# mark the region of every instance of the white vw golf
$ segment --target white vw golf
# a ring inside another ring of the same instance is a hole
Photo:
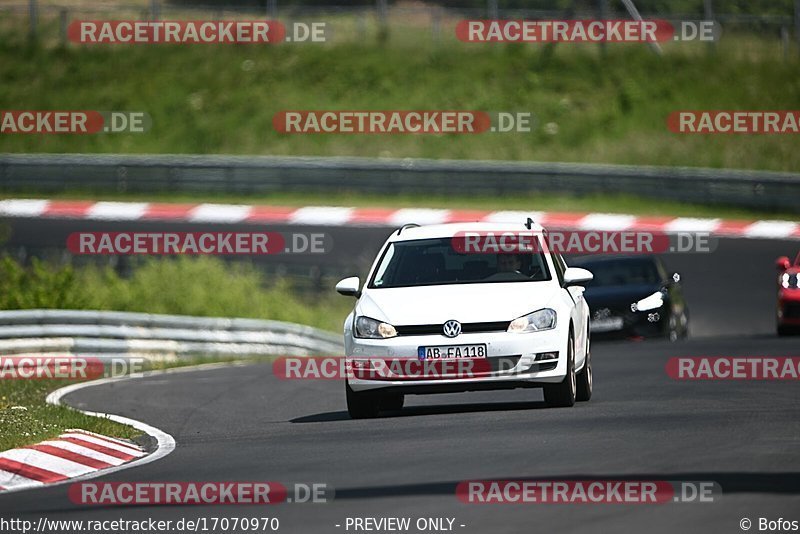
[[[546,251],[543,228],[529,220],[526,224],[463,223],[425,226],[407,225],[393,233],[382,247],[362,287],[358,277],[345,278],[336,285],[337,292],[359,299],[344,323],[346,362],[349,370],[345,385],[348,410],[352,418],[377,417],[382,410],[399,410],[403,407],[404,395],[531,387],[543,387],[546,404],[567,407],[590,398],[592,391],[588,309],[581,285],[593,279],[588,270],[567,267],[560,254]],[[494,235],[525,235],[533,241],[524,246],[499,247]],[[472,250],[464,246],[466,236],[480,236],[481,249]]]

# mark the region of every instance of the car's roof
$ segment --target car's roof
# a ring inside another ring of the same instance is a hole
[[[533,223],[529,230],[524,219],[517,223],[504,223],[481,222],[455,223],[403,227],[399,233],[396,229],[391,236],[389,241],[403,241],[434,238],[452,237],[462,232],[486,232],[497,233],[508,232],[531,233],[541,232],[544,230],[540,224]]]

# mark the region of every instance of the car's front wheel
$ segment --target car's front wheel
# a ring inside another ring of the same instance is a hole
[[[777,334],[780,336],[788,336],[798,333],[799,328],[786,325],[777,325]]]
[[[355,419],[372,418],[378,417],[380,412],[380,398],[373,392],[368,391],[362,392],[357,392],[352,389],[347,381],[345,382],[346,390],[346,397],[348,412],[351,418]]]
[[[404,403],[404,395],[395,393],[396,394],[387,394],[383,396],[380,402],[380,408],[387,411],[398,411],[403,409]]]
[[[588,401],[591,399],[593,388],[593,382],[591,360],[591,354],[587,343],[586,361],[585,361],[584,368],[577,375],[576,400],[581,402]]]
[[[567,349],[567,374],[562,382],[557,384],[546,384],[543,389],[545,403],[552,407],[571,407],[575,404],[576,398],[577,381],[574,362],[574,336],[570,330]]]

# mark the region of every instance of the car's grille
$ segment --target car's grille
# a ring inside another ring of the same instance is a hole
[[[786,303],[784,305],[783,314],[784,318],[791,319],[800,319],[800,303]]]
[[[429,325],[403,325],[395,326],[398,336],[443,334],[443,324],[431,324]],[[506,331],[511,321],[502,321],[500,322],[461,323],[462,333],[470,333],[493,332]]]

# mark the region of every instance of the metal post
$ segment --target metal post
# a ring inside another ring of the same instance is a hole
[[[489,19],[495,20],[499,18],[498,7],[498,0],[487,0],[487,15]]]
[[[66,46],[67,42],[68,24],[68,12],[66,8],[61,8],[59,13],[60,25],[60,34],[62,46]]]
[[[603,20],[607,19],[608,15],[608,0],[597,0],[598,4],[598,19]],[[605,54],[607,50],[607,45],[605,41],[600,42],[601,53]]]
[[[150,17],[153,21],[159,20],[160,16],[160,7],[158,1],[159,0],[151,0]]]
[[[385,42],[388,38],[389,31],[388,28],[388,0],[376,0],[376,10],[378,21],[379,30],[378,31],[378,38],[379,42]]]
[[[713,0],[704,0],[704,15],[706,20],[713,20],[714,15],[713,4]]]
[[[277,20],[277,13],[278,7],[277,0],[268,0],[267,5],[267,15],[270,20]]]
[[[431,7],[432,37],[434,42],[438,42],[440,40],[441,28],[441,15],[440,11],[436,6]]]
[[[31,39],[35,39],[37,34],[38,14],[38,9],[37,0],[29,0],[29,35]]]
[[[624,5],[633,19],[637,21],[642,21],[643,19],[640,14],[638,10],[632,0],[621,0]],[[648,42],[649,47],[658,54],[661,55],[662,51],[660,45],[656,42]]]
[[[608,0],[598,0],[598,19],[604,20],[607,18],[609,9]]]
[[[783,57],[784,61],[788,61],[790,39],[789,34],[789,30],[784,24],[781,28],[781,41],[782,45]]]
[[[704,0],[704,19],[708,21],[713,21],[714,17],[713,0]],[[709,48],[713,51],[716,47],[716,42],[712,40],[709,44]]]
[[[795,26],[795,39],[797,40],[798,48],[800,48],[800,0],[795,0],[794,18]]]

